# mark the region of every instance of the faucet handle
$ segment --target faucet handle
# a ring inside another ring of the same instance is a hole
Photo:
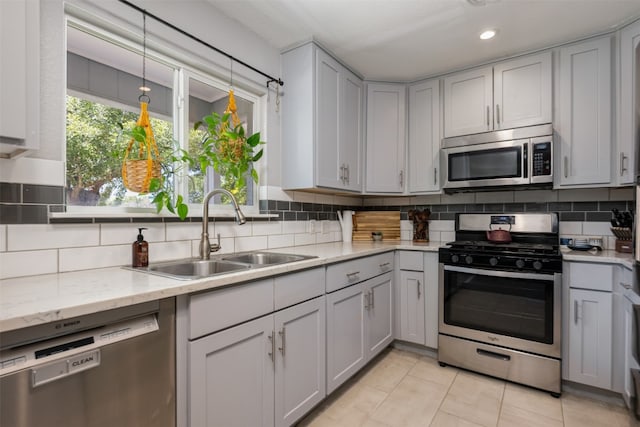
[[[217,243],[215,243],[212,245],[210,245],[210,252],[216,252],[220,250],[221,248],[220,232],[217,235]]]

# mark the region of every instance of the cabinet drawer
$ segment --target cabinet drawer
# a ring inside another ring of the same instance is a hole
[[[324,294],[325,288],[325,269],[323,267],[285,275],[286,276],[275,277],[274,296],[275,309],[278,310],[313,298]]]
[[[609,264],[596,264],[588,263],[568,262],[569,283],[570,287],[575,288],[595,290],[606,291],[612,291],[613,279],[613,265]]]
[[[326,274],[326,291],[331,292],[393,270],[394,266],[393,260],[394,256],[392,251],[387,253],[360,258],[328,266]]]
[[[406,270],[423,271],[423,252],[419,251],[399,251],[399,268],[402,270]]]
[[[194,339],[272,312],[274,308],[274,279],[267,279],[190,296],[189,303],[190,316],[189,327],[189,339]]]

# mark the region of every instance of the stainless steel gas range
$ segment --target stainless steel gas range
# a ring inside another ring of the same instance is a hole
[[[556,213],[510,213],[506,214],[474,213],[458,213],[456,217],[456,240],[439,250],[439,323],[438,360],[442,366],[452,365],[546,390],[556,397],[561,393],[561,297],[562,258],[559,250],[558,217]],[[498,236],[497,242],[487,239]],[[498,234],[486,232],[499,230]]]

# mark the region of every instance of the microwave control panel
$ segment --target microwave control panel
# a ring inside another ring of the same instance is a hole
[[[548,176],[552,175],[552,164],[551,160],[552,156],[551,142],[542,142],[533,144],[533,167],[532,176]]]

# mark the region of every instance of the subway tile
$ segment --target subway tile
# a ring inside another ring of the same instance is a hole
[[[156,224],[142,224],[103,224],[99,225],[100,229],[100,245],[108,245],[132,243],[136,241],[139,230],[137,228],[147,228],[141,232],[143,232],[144,239],[148,242],[160,242],[165,241],[165,229],[166,225],[162,223]]]
[[[409,230],[401,229],[401,240],[412,240],[413,235],[413,231],[411,230]]]
[[[7,227],[7,249],[11,251],[34,250],[75,247],[99,246],[99,225],[70,224],[64,225],[50,225],[11,225]]]
[[[475,197],[477,193],[470,192],[470,193],[443,194],[441,195],[440,199],[440,203],[445,204],[463,204],[476,203]]]
[[[515,201],[513,191],[502,191],[498,192],[479,192],[475,193],[475,203],[498,203],[502,202],[511,203]]]
[[[611,212],[586,212],[586,221],[602,222],[606,222],[610,227],[610,221],[612,217],[612,216]]]
[[[287,212],[285,212],[285,220],[289,220],[304,221],[309,219],[309,212],[293,212],[291,213],[295,215],[287,216]]]
[[[268,245],[268,241],[267,236],[252,236],[250,237],[237,237],[235,240],[235,248],[237,252],[240,252],[258,250],[267,249]]]
[[[441,236],[441,231],[433,230],[434,229],[429,229],[429,241],[438,242],[442,241]]]
[[[149,262],[152,263],[186,258],[190,258],[193,256],[192,251],[192,246],[191,241],[185,240],[187,241],[157,242],[150,242],[149,247]],[[195,256],[199,255],[196,251]]]
[[[275,200],[268,200],[267,202],[267,206],[268,210],[277,210],[277,201]]]
[[[0,224],[0,252],[3,252],[7,250],[7,225],[4,225]]]
[[[221,249],[213,254],[219,255],[222,254],[229,254],[235,252],[235,238],[231,237],[226,238],[221,238]],[[191,257],[195,258],[199,257],[199,240],[191,240]]]
[[[272,215],[278,215],[275,217],[271,218],[271,220],[282,221],[284,220],[284,212],[280,211],[269,211],[269,214]]]
[[[192,240],[199,240],[201,236],[202,230],[202,225],[194,223],[173,223],[171,224],[165,224],[166,230],[166,241]],[[211,227],[210,223],[210,230],[214,230],[215,227]]]
[[[49,211],[49,213],[61,213],[66,212],[66,206],[64,205],[49,205],[48,209]]]
[[[524,212],[525,210],[525,204],[523,203],[505,203],[504,207],[504,211],[507,212]]]
[[[504,212],[504,204],[497,204],[491,203],[489,204],[485,204],[484,207],[484,212],[491,213],[499,213]]]
[[[479,203],[477,204],[466,204],[465,207],[465,212],[470,212],[474,213],[479,212],[483,212],[484,208],[484,205]]]
[[[448,231],[443,231],[441,232],[441,236],[440,238],[442,242],[448,242],[455,241],[455,232],[451,231],[447,232]]]
[[[613,201],[618,200],[625,200],[627,201],[635,199],[635,187],[626,187],[624,188],[613,188],[609,189],[609,200]]]
[[[119,224],[128,223],[133,223],[132,218],[118,217],[111,217],[113,218],[105,217],[97,217],[96,219],[95,217],[93,223],[99,224],[116,223],[121,223]],[[51,219],[52,223],[54,219]]]
[[[290,202],[286,201],[282,201],[278,200],[276,203],[276,209],[279,210],[287,211],[290,210]]]
[[[586,235],[605,236],[609,236],[613,235],[610,229],[610,223],[606,222],[599,222],[585,221],[583,224],[583,234]]]
[[[572,203],[570,202],[551,202],[548,204],[548,208],[550,212],[567,211],[571,211],[572,209]]]
[[[317,244],[324,243],[328,243],[334,241],[331,233],[316,233],[316,242]]]
[[[252,235],[255,236],[261,235],[282,234],[282,223],[278,221],[262,223],[252,223]]]
[[[574,202],[573,205],[573,211],[597,211],[598,209],[598,202]]]
[[[84,217],[80,218],[76,217],[64,217],[62,218],[50,218],[49,221],[50,224],[91,224],[95,223],[94,218],[88,218]],[[111,221],[107,220],[104,222],[131,222],[131,218],[129,218],[128,221]]]
[[[447,212],[447,205],[433,205],[430,211],[434,213]]]
[[[36,275],[54,273],[58,272],[58,250],[42,250],[40,251],[0,252],[0,279],[5,279],[15,277],[19,277]]]
[[[64,204],[64,188],[59,186],[47,186],[41,185],[23,184],[23,203],[48,204]]]
[[[453,220],[439,220],[437,221],[431,221],[429,225],[429,229],[435,231],[454,231],[455,229],[455,221]]]
[[[585,212],[560,212],[560,220],[561,222],[568,221],[584,221],[585,219]]]
[[[443,212],[439,214],[439,219],[442,220],[455,220],[455,213],[447,212]]]
[[[268,200],[261,200],[263,199],[259,200],[259,208],[260,212],[267,211],[269,210],[268,204]]]
[[[450,204],[452,205],[448,205],[448,212],[455,212],[453,213],[461,212],[465,212],[465,206],[467,205],[461,204]]]
[[[605,202],[601,201],[600,203],[599,201],[599,211],[610,211],[613,209],[617,209],[621,212],[626,211],[627,209],[627,202],[625,201],[615,201]]]
[[[294,246],[294,234],[281,234],[277,235],[269,235],[268,237],[267,246],[269,249],[285,247]]]
[[[252,227],[248,224],[238,225],[234,222],[215,222],[213,225],[213,232],[211,231],[211,227],[212,223],[210,221],[210,230],[209,232],[210,236],[214,236],[219,233],[222,237],[239,237],[250,236],[252,231]]]
[[[581,219],[580,221],[559,221],[559,235],[582,235],[582,225],[583,223]]]
[[[290,210],[293,211],[301,211],[302,209],[302,203],[300,202],[290,202]]]
[[[558,190],[558,201],[583,201],[604,200],[608,200],[609,194],[609,190],[605,188],[592,188],[590,189],[578,189],[562,190]]]
[[[525,203],[525,211],[528,212],[547,212],[548,210],[548,204],[546,203]]]
[[[558,192],[551,190],[524,190],[520,191],[514,191],[514,202],[554,202],[558,200]]]
[[[303,234],[295,234],[294,237],[294,245],[297,246],[308,245],[317,243],[316,242],[316,238],[315,234],[301,233]]]
[[[139,217],[132,217],[132,222],[137,224],[146,223],[152,223],[150,222],[157,223],[162,223],[164,222],[164,218],[160,217],[155,218],[153,217],[143,217],[137,218]],[[210,216],[210,221],[212,221],[214,217]]]
[[[0,206],[0,224],[46,224],[48,221],[48,211],[46,205],[16,205],[4,204]]]
[[[13,183],[8,183],[2,182],[0,185],[0,202],[9,203],[22,203],[21,192],[21,184]]]
[[[131,258],[132,254],[130,245],[111,245],[107,246],[101,246],[82,248],[59,249],[59,272],[83,270],[97,268],[131,265]]]
[[[414,196],[411,201],[411,204],[417,205],[421,205],[440,204],[441,202],[441,196],[439,195],[423,195],[419,196]],[[451,202],[453,203],[462,203],[458,201],[457,201]],[[467,203],[473,203],[473,201],[469,202]]]

